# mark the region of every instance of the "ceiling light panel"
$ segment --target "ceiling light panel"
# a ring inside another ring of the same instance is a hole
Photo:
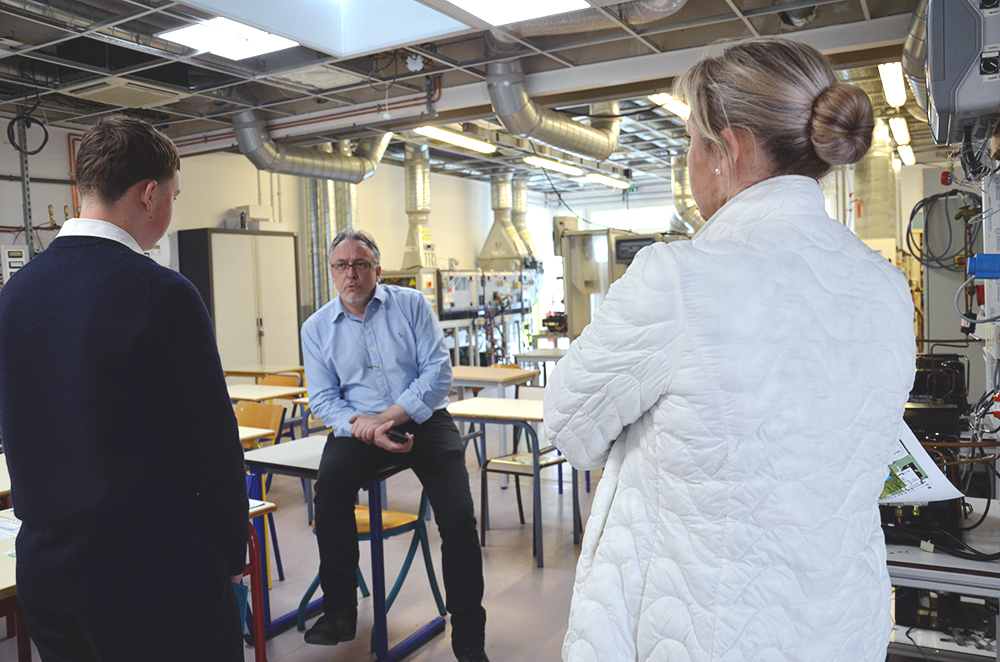
[[[497,26],[559,14],[588,8],[591,6],[584,0],[508,0],[504,1],[490,0],[448,0],[451,4],[471,14],[492,25]]]
[[[581,176],[584,172],[581,168],[556,161],[535,156],[525,156],[523,160],[527,164],[551,170],[572,176]]]
[[[902,106],[906,101],[906,88],[903,75],[901,62],[892,62],[878,65],[879,72],[885,97],[887,102],[890,106],[897,107]]]
[[[685,103],[679,100],[667,93],[659,93],[648,96],[649,100],[676,115],[680,117],[686,121],[690,115],[690,107]]]
[[[911,166],[915,165],[916,162],[914,153],[910,145],[899,145],[897,148],[899,155],[904,165]]]
[[[472,138],[468,136],[456,133],[431,126],[423,126],[412,129],[416,133],[434,139],[484,154],[489,154],[493,153],[497,150],[496,146],[488,142]]]
[[[164,39],[200,51],[207,52],[233,60],[240,60],[300,45],[296,42],[222,17],[218,17],[204,22],[176,30],[165,32],[158,36]]]
[[[626,189],[630,187],[630,183],[626,181],[597,173],[588,173],[585,178],[588,182],[598,183],[607,186],[622,189]]]
[[[893,137],[897,144],[902,145],[910,144],[910,136],[906,119],[903,117],[893,117],[888,120]]]

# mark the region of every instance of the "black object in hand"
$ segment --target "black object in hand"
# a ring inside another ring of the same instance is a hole
[[[405,444],[409,443],[409,439],[406,435],[399,431],[395,429],[391,429],[386,432],[387,437],[392,441],[399,444]]]

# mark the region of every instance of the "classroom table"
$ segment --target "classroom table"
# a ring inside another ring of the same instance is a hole
[[[11,488],[10,478],[6,462],[6,456],[0,452],[0,508],[8,508],[10,505],[9,500]]]
[[[549,362],[556,363],[565,356],[567,350],[556,347],[535,349],[527,352],[517,353],[513,355],[516,364],[520,365],[524,363],[528,363],[534,365],[540,364],[542,372],[542,384],[547,384],[547,365]]]
[[[15,537],[0,539],[0,617],[14,617],[16,630],[18,653],[18,662],[30,662],[32,658],[30,641],[21,612],[20,604],[16,596],[16,558],[12,555],[15,548]],[[263,598],[260,557],[255,529],[249,528],[248,546],[251,551],[244,575],[250,577],[253,606],[255,662],[266,662],[266,653],[262,604]],[[275,504],[258,500],[251,502],[248,515],[252,519],[276,510]],[[12,509],[0,510],[0,517],[7,522],[17,522]],[[7,467],[4,458],[3,467]]]
[[[253,377],[255,380],[255,384],[259,384],[263,377],[271,374],[282,373],[298,373],[300,377],[300,381],[304,381],[304,367],[300,365],[280,364],[260,364],[254,365],[239,366],[223,370],[225,377]]]
[[[238,426],[239,439],[241,443],[253,441],[267,437],[271,437],[275,434],[274,430],[247,426]]]
[[[402,659],[445,629],[445,620],[439,615],[391,649],[388,648],[383,544],[381,514],[383,507],[381,489],[377,486],[380,480],[399,471],[403,468],[396,466],[379,473],[368,483],[372,566],[372,584],[370,592],[373,600],[374,622],[373,628],[377,662],[395,662]],[[244,455],[246,465],[251,474],[258,477],[265,473],[272,473],[310,479],[316,479],[323,449],[327,439],[326,435],[317,435],[294,440],[248,452]],[[269,637],[296,624],[296,611],[272,620],[267,592],[262,592],[264,598],[263,611],[265,622],[265,631]],[[318,599],[309,605],[307,613],[313,613],[321,608],[322,599]],[[252,486],[259,486],[260,479],[250,481]]]
[[[236,401],[243,401],[262,402],[277,399],[285,399],[297,397],[307,392],[306,387],[296,386],[277,386],[254,384],[227,385],[230,399]]]
[[[531,423],[541,423],[543,419],[543,403],[539,400],[503,399],[497,398],[478,397],[450,403],[448,411],[456,421],[480,424],[481,457],[484,465],[487,461],[484,424],[511,424],[523,429],[532,448],[533,480],[533,518],[535,553],[537,567],[544,567],[543,557],[539,449],[538,438]],[[581,530],[579,498],[577,482],[577,472],[574,468],[571,473],[574,522],[573,534],[575,543],[579,543]],[[481,527],[487,526],[484,513],[484,521],[480,523]]]
[[[499,399],[505,397],[506,387],[529,383],[541,373],[537,370],[528,370],[495,366],[488,367],[468,366],[452,366],[453,386],[458,389],[460,398],[464,399],[466,388],[494,388]]]
[[[915,546],[891,544],[886,546],[888,571],[893,586],[917,588],[983,598],[1000,598],[1000,561],[980,561],[963,559],[940,552],[929,553]],[[910,633],[915,642],[932,655],[934,660],[1000,660],[1000,646],[991,652],[977,650],[971,646],[960,646],[952,641],[944,641],[949,636],[935,631],[918,629]],[[1000,551],[1000,501],[993,500],[988,517],[980,527],[965,533],[965,542],[978,550],[991,553]],[[913,656],[914,648],[905,635],[908,627],[895,625],[889,646],[889,652]],[[985,505],[986,499],[968,498],[967,502],[973,505],[974,513],[964,525],[968,526],[978,521]],[[996,627],[1000,630],[1000,615],[996,615]]]
[[[17,656],[18,662],[32,662],[31,643],[21,611],[21,606],[16,594],[16,561],[13,555],[15,544],[15,537],[0,539],[0,617],[8,617],[8,630],[7,635],[15,634],[17,638]],[[0,517],[8,523],[17,521],[10,509],[0,511]],[[11,619],[13,619],[14,633],[11,632]]]
[[[479,388],[494,388],[498,398],[506,398],[506,387],[528,384],[541,373],[537,370],[525,370],[518,368],[498,367],[452,366],[453,387],[457,389],[460,399],[465,399],[466,389]],[[500,454],[505,456],[507,445],[507,429],[506,425],[501,425],[499,430],[500,446]],[[501,476],[501,487],[505,488],[508,483],[507,476]]]

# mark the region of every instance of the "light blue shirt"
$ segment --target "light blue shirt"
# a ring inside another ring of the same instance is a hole
[[[452,381],[450,356],[444,342],[444,336],[429,302],[419,291],[379,283],[362,320],[346,311],[338,297],[322,307],[303,324],[301,333],[306,381],[311,411],[339,436],[350,436],[350,418],[357,413],[380,414],[395,402],[417,423],[425,422],[436,410],[447,407]]]

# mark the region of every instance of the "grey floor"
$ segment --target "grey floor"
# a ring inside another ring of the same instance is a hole
[[[542,513],[545,568],[536,568],[531,552],[531,480],[522,482],[527,524],[519,524],[513,483],[502,491],[498,475],[489,476],[490,530],[483,550],[485,583],[484,605],[488,613],[486,650],[492,660],[559,660],[579,546],[572,544],[572,505],[567,466],[564,495],[559,495],[554,469],[547,469],[542,480]],[[278,582],[272,566],[272,613],[282,614],[295,608],[316,571],[319,557],[308,523],[299,480],[275,477],[269,497],[279,505],[276,525],[285,573],[285,582]],[[272,662],[300,662],[374,660],[368,649],[372,618],[370,598],[360,598],[358,638],[332,648],[306,645],[301,634],[293,629],[278,635],[267,643],[268,659]],[[423,563],[416,559],[388,619],[390,647],[437,615]],[[412,473],[406,472],[390,478],[387,487],[389,509],[412,512],[417,506],[421,487]],[[406,659],[414,662],[453,661],[449,628]],[[386,540],[387,583],[391,584],[407,550],[409,535]],[[475,455],[470,447],[467,454],[473,498],[479,513],[479,482]],[[428,527],[437,576],[440,583],[440,539],[432,521]],[[580,474],[581,508],[585,520],[589,513],[591,498],[584,490]],[[369,579],[367,543],[362,543],[362,572]],[[248,647],[245,660],[253,661],[253,650]]]

